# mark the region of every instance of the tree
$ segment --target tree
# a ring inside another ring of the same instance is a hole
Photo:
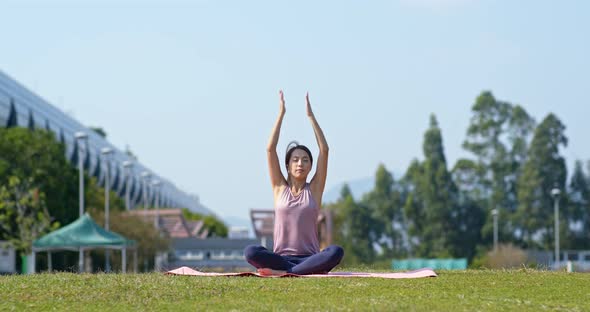
[[[471,259],[476,254],[477,245],[481,243],[481,236],[488,229],[482,229],[485,223],[486,217],[486,205],[487,199],[483,196],[484,192],[484,187],[481,181],[481,167],[471,160],[461,159],[456,164],[452,171],[453,181],[457,185],[458,197],[456,205],[457,209],[455,220],[455,228],[458,232],[454,242],[456,253]]]
[[[407,195],[403,206],[407,229],[410,237],[410,242],[409,251],[410,255],[420,255],[424,252],[421,250],[415,250],[414,246],[421,243],[420,237],[424,230],[428,226],[428,222],[426,219],[425,202],[424,197],[426,196],[425,191],[421,184],[422,177],[424,173],[423,167],[417,159],[414,159],[409,166],[402,182]]]
[[[106,139],[107,135],[106,131],[101,127],[89,127],[89,129],[90,129],[102,137]]]
[[[469,164],[464,160],[458,161],[456,168],[466,169],[468,164],[471,174],[479,175],[479,177],[472,176],[472,182],[478,186],[468,192],[477,192],[471,195],[463,191],[463,196],[467,196],[473,202],[478,200],[487,213],[483,216],[489,216],[489,212],[496,208],[502,221],[499,233],[502,241],[511,240],[514,229],[511,225],[510,221],[517,206],[516,184],[522,171],[522,166],[526,158],[527,144],[535,124],[534,120],[522,107],[506,102],[496,100],[490,91],[484,91],[477,98],[471,110],[473,114],[467,132],[467,137],[463,144],[464,149],[468,150],[476,156],[476,160]],[[492,243],[492,218],[486,218],[486,222],[482,229],[482,234],[486,245]]]
[[[578,160],[575,163],[574,169],[569,186],[569,207],[568,211],[570,217],[568,221],[571,230],[570,239],[565,240],[569,242],[572,242],[570,247],[573,247],[586,249],[590,247],[590,188],[589,181],[582,168],[582,162]]]
[[[226,225],[220,220],[214,216],[210,215],[204,216],[198,213],[193,212],[186,208],[183,208],[182,211],[183,217],[187,220],[195,221],[199,220],[203,220],[204,225],[209,231],[208,237],[216,236],[219,237],[227,237],[228,233],[228,229]]]
[[[375,175],[375,184],[374,189],[363,197],[361,204],[369,208],[374,225],[371,229],[370,236],[375,243],[378,243],[383,251],[383,257],[389,258],[397,254],[401,254],[403,246],[401,228],[404,221],[401,211],[401,195],[398,189],[394,189],[395,181],[392,174],[387,170],[383,164],[380,164]]]
[[[564,158],[559,153],[560,146],[567,146],[568,140],[564,133],[565,127],[554,114],[549,114],[539,125],[535,130],[534,136],[527,154],[527,160],[524,165],[523,172],[518,181],[518,207],[515,218],[518,228],[521,232],[521,237],[525,247],[541,247],[547,249],[553,246],[553,199],[550,192],[555,186],[564,191],[567,172]],[[562,192],[562,204],[567,202],[566,192]],[[541,239],[535,240],[533,235],[539,235]]]
[[[22,180],[12,175],[8,180],[8,185],[3,185],[0,189],[0,227],[4,232],[5,239],[8,239],[12,246],[23,255],[31,253],[33,241],[48,232],[59,227],[59,223],[52,221],[45,203],[45,195],[32,185],[32,179],[26,180]]]
[[[413,234],[416,245],[415,251],[419,256],[434,257],[444,257],[457,254],[457,246],[453,243],[458,240],[458,233],[454,227],[457,216],[456,206],[457,198],[457,191],[447,168],[442,139],[441,131],[435,116],[431,115],[429,127],[424,136],[423,151],[425,159],[423,163],[414,162],[410,168],[409,177],[411,190],[404,208],[407,216],[412,220],[411,234]]]
[[[334,229],[335,233],[334,238],[335,243],[343,247],[345,251],[345,256],[343,260],[343,264],[367,264],[372,263],[375,259],[375,251],[371,240],[368,234],[371,230],[373,224],[370,213],[368,209],[356,203],[348,185],[344,185],[341,191],[340,199],[329,208],[335,213],[334,224]]]
[[[53,134],[42,129],[31,131],[25,128],[14,127],[5,129],[0,128],[0,185],[8,185],[10,177],[16,177],[22,181],[26,181],[37,188],[46,195],[45,200],[49,214],[61,224],[69,224],[78,217],[78,187],[76,171],[67,161],[65,157],[65,146],[61,143],[57,142]]]

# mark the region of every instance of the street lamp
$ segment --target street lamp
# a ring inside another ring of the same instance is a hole
[[[147,213],[148,199],[147,193],[148,189],[148,181],[150,178],[151,174],[147,171],[143,171],[141,174],[143,185],[143,191],[144,211],[144,217],[147,222],[148,218]],[[146,272],[148,268],[147,265],[147,258],[145,258],[144,261],[144,270],[146,270]]]
[[[88,137],[86,133],[82,132],[75,132],[75,136],[78,146],[78,158],[79,180],[79,216],[81,217],[84,213],[84,188],[83,169],[84,171],[83,164],[83,143],[85,143]]]
[[[151,176],[151,174],[147,171],[143,171],[141,174],[141,176],[143,180],[143,195],[144,207],[144,211],[147,212],[148,200],[147,191],[148,193],[148,182]]]
[[[491,211],[493,218],[493,244],[494,252],[496,252],[498,248],[498,208],[497,210],[496,208]]]
[[[131,210],[130,209],[130,197],[131,177],[131,171],[133,166],[133,162],[129,161],[123,161],[123,166],[125,170],[126,187],[125,198],[125,202],[127,211]]]
[[[105,230],[109,232],[109,210],[110,202],[109,204],[110,182],[109,176],[110,174],[110,163],[109,158],[113,151],[110,147],[106,147],[100,150],[104,158],[105,168],[105,226]],[[105,253],[105,262],[106,260],[105,269],[106,272],[110,272],[110,250],[106,248]]]
[[[161,182],[158,180],[151,181],[154,188],[153,193],[154,191],[155,201],[155,206],[156,214],[155,218],[154,225],[156,229],[159,229],[159,195]]]
[[[79,216],[82,217],[84,213],[84,188],[83,167],[83,155],[82,151],[83,147],[83,143],[87,143],[88,135],[83,132],[76,132],[75,135],[76,142],[78,145],[78,158],[79,180]],[[83,258],[83,248],[79,248],[79,272],[83,272],[84,259]]]
[[[555,228],[555,261],[556,265],[558,264],[560,259],[559,254],[560,254],[559,249],[559,200],[560,194],[561,192],[559,188],[555,187],[551,190],[551,194],[554,200],[554,206]]]

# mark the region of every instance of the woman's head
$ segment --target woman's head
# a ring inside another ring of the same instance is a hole
[[[306,146],[298,144],[299,143],[294,141],[288,144],[285,159],[285,163],[289,177],[292,177],[297,180],[306,180],[307,176],[311,170],[313,163],[313,157],[310,150]]]

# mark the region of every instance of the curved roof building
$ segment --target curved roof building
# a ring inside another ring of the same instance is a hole
[[[142,206],[146,199],[149,206],[154,206],[157,199],[159,207],[185,207],[195,212],[206,214],[213,214],[210,210],[201,205],[197,196],[186,193],[179,189],[170,181],[159,175],[117,148],[100,135],[66,114],[0,71],[0,127],[16,127],[43,128],[53,132],[66,147],[66,158],[76,166],[78,159],[78,155],[82,155],[85,171],[98,179],[100,185],[104,185],[104,179],[106,162],[101,154],[102,148],[110,148],[113,152],[110,156],[110,186],[120,197],[125,197],[129,190],[130,207]],[[88,135],[87,140],[77,140],[75,136],[79,131]],[[157,187],[149,182],[158,180],[161,184]],[[124,162],[132,162],[132,166],[124,167]],[[149,178],[145,178],[145,173],[149,173]]]

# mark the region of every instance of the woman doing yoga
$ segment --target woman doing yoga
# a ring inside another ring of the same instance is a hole
[[[306,102],[307,114],[311,122],[319,148],[315,175],[308,184],[307,179],[313,164],[313,158],[309,149],[305,146],[293,142],[288,145],[285,160],[285,164],[287,171],[287,180],[282,174],[276,150],[283,118],[286,110],[283,92],[280,90],[280,104],[279,115],[272,132],[267,148],[267,157],[274,197],[274,247],[272,252],[261,246],[252,245],[245,248],[245,258],[252,265],[257,268],[259,273],[265,275],[272,275],[290,273],[302,275],[309,274],[326,273],[339,264],[343,256],[343,250],[340,246],[331,245],[320,252],[318,239],[317,220],[327,175],[328,155],[328,146],[323,133],[312,111],[308,95],[306,95]]]

